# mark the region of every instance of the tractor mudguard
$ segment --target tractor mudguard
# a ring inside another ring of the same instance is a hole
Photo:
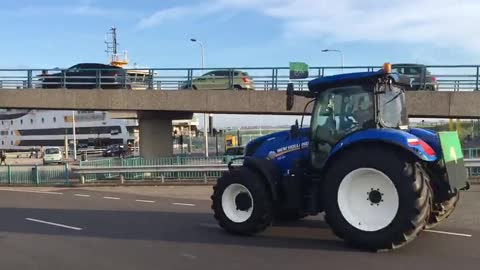
[[[278,190],[278,183],[282,176],[280,171],[272,161],[260,158],[250,157],[246,156],[244,159],[243,166],[248,168],[260,174],[265,180],[272,194],[272,198],[275,202],[279,197]]]
[[[434,149],[436,153],[438,158],[440,158],[442,151],[439,138],[437,133],[435,131],[427,129],[419,128],[410,128],[407,132],[423,140],[424,141]]]
[[[427,143],[418,137],[406,131],[393,129],[368,129],[355,132],[339,141],[330,152],[327,160],[328,160],[337,153],[342,151],[344,149],[357,144],[373,142],[379,142],[394,145],[403,149],[413,154],[421,160],[429,162],[433,162],[437,160],[441,153],[436,154],[434,149]]]

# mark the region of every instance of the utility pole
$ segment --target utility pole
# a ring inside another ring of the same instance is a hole
[[[72,120],[73,138],[73,157],[75,162],[77,158],[77,150],[76,133],[76,124],[75,115],[75,111],[72,111]]]
[[[207,157],[209,156],[208,145],[208,134],[209,130],[208,125],[208,114],[206,113],[204,113],[204,128],[205,148],[205,157]],[[203,73],[204,67],[204,46],[202,42],[194,38],[191,38],[190,41],[195,43],[199,44],[199,45],[201,49],[201,65],[202,71]]]

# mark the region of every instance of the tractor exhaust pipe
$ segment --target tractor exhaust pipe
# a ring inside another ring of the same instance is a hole
[[[294,104],[294,88],[293,83],[289,83],[287,84],[286,99],[286,110],[289,111],[293,108]]]

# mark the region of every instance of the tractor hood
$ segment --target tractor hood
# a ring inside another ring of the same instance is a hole
[[[257,152],[260,146],[264,146],[264,144],[266,144],[271,145],[272,143],[276,145],[280,143],[279,142],[283,141],[287,141],[291,138],[290,132],[289,130],[285,130],[283,131],[275,132],[255,139],[250,141],[246,146],[245,149],[245,155],[248,156],[258,156],[259,154]],[[306,137],[309,133],[310,128],[303,128],[299,130],[302,137]]]
[[[289,169],[293,167],[293,162],[296,162],[300,160],[308,160],[309,140],[308,136],[310,132],[310,128],[301,128],[299,131],[297,136],[293,136],[289,130],[272,133],[268,135],[260,137],[251,141],[246,145],[245,152],[245,156],[250,156],[265,159],[272,160],[275,165],[281,170],[284,175]]]

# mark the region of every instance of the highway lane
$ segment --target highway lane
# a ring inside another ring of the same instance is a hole
[[[330,267],[360,269],[452,269],[475,269],[480,262],[480,188],[476,185],[473,191],[465,193],[457,210],[449,220],[431,232],[425,232],[412,244],[395,252],[383,253],[370,253],[354,250],[345,246],[342,241],[334,237],[320,216],[290,224],[279,224],[257,237],[236,237],[227,234],[217,227],[209,208],[208,193],[209,187],[150,187],[67,189],[0,188],[0,269],[203,269],[306,269]],[[459,233],[464,235],[445,235],[438,231]]]

